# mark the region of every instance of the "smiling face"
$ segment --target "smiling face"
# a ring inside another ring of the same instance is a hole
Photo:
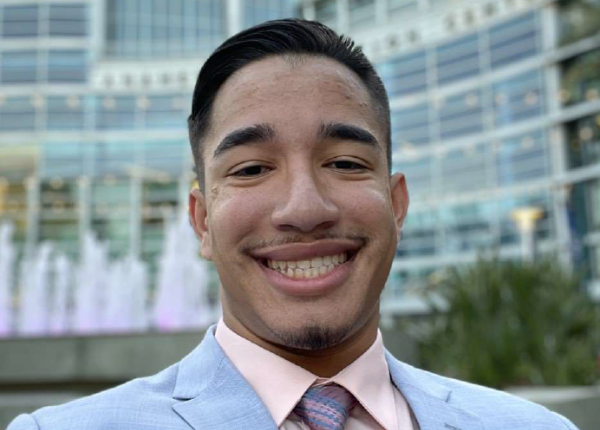
[[[247,65],[233,75],[221,88],[214,103],[209,131],[203,142],[206,188],[204,196],[196,189],[190,195],[191,220],[202,243],[202,255],[215,263],[221,281],[224,319],[229,326],[266,342],[286,348],[316,350],[333,346],[377,325],[380,294],[387,278],[396,248],[399,229],[407,209],[408,199],[403,175],[389,175],[385,149],[385,131],[366,89],[358,77],[343,65],[322,57],[301,57],[291,61],[282,57],[271,57]]]

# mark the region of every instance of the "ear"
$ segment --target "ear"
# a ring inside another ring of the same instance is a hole
[[[403,222],[406,216],[409,204],[409,197],[405,177],[402,173],[394,173],[390,178],[390,186],[392,209],[397,230],[397,238],[400,239],[400,235]]]
[[[201,256],[210,261],[212,257],[211,247],[212,248],[208,223],[208,215],[205,197],[199,188],[194,188],[190,191],[189,198],[189,220],[198,238],[201,242]]]

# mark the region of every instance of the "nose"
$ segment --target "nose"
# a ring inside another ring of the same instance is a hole
[[[323,180],[319,180],[317,173],[308,168],[302,168],[298,167],[287,174],[287,184],[281,188],[281,200],[272,213],[272,222],[279,230],[307,233],[329,229],[339,221],[340,209],[330,198],[328,185]]]

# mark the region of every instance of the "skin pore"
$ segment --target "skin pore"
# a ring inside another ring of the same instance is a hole
[[[214,103],[209,132],[202,143],[207,194],[195,188],[190,194],[190,219],[202,244],[202,256],[214,262],[222,283],[223,319],[230,329],[256,344],[322,377],[333,376],[365,352],[375,341],[379,319],[379,299],[394,257],[400,230],[408,205],[408,196],[403,174],[389,175],[385,149],[385,132],[366,88],[352,71],[335,61],[319,57],[306,57],[294,61],[278,56],[251,63],[234,74],[221,88]]]

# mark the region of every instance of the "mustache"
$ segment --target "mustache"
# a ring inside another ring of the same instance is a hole
[[[251,240],[246,244],[241,247],[242,252],[249,253],[266,248],[292,244],[295,243],[308,243],[323,240],[342,240],[358,242],[362,248],[370,242],[370,238],[365,232],[359,231],[361,232],[343,233],[324,232],[317,234],[305,235],[295,234],[277,237],[270,239]]]

